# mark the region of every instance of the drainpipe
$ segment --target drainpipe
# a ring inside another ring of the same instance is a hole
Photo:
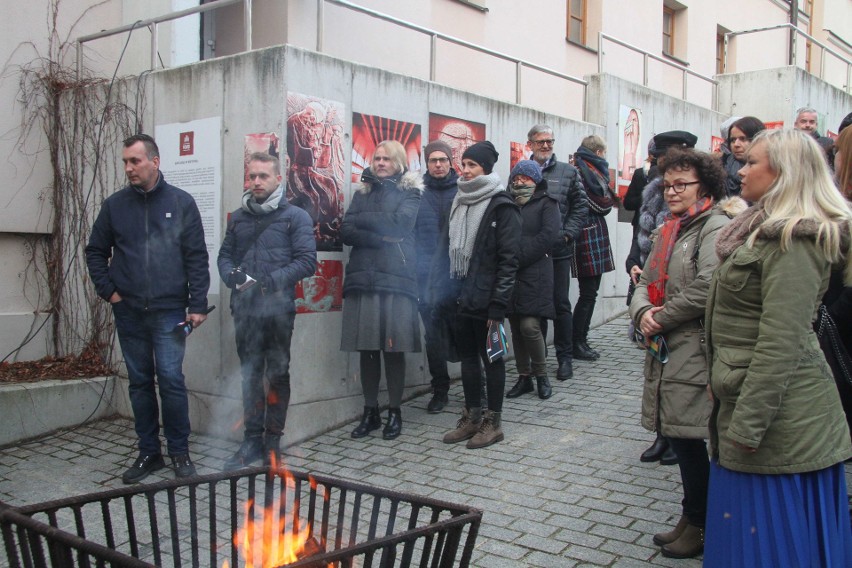
[[[789,23],[793,26],[790,30],[788,61],[788,65],[792,66],[796,65],[796,52],[798,33],[797,29],[798,23],[798,0],[788,0],[790,5]]]

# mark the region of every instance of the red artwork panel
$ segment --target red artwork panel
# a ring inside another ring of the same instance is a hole
[[[421,127],[417,124],[377,116],[359,113],[353,113],[352,141],[353,145],[351,179],[353,183],[358,183],[362,173],[370,164],[375,149],[380,142],[387,140],[394,140],[402,144],[405,150],[409,170],[416,171],[421,170]]]
[[[251,154],[257,152],[265,152],[280,159],[279,150],[280,140],[277,134],[272,132],[249,134],[245,136],[244,159],[244,190],[249,188],[250,184],[248,176],[248,159]]]
[[[287,100],[287,155],[289,159],[289,167],[287,171],[287,198],[289,202],[306,210],[313,219],[315,236],[318,251],[342,251],[342,243],[339,231],[343,215],[344,196],[343,191],[345,160],[343,141],[345,108],[343,103],[288,91]]]
[[[531,159],[532,153],[528,143],[510,142],[510,171],[519,161]]]
[[[484,124],[453,117],[438,114],[430,113],[429,118],[429,141],[439,140],[448,144],[452,150],[452,155],[453,166],[457,172],[461,173],[461,157],[466,149],[476,143],[486,139],[486,128]]]
[[[330,312],[341,311],[343,299],[342,291],[343,287],[343,262],[336,260],[322,260],[317,263],[317,270],[313,276],[303,279],[296,285],[295,296],[295,302],[297,314]]]

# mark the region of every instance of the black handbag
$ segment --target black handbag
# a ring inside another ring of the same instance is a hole
[[[852,359],[844,346],[838,330],[825,305],[820,305],[814,326],[814,330],[818,336],[819,342],[828,363],[833,373],[835,381],[840,387],[844,382],[847,387],[852,385]]]

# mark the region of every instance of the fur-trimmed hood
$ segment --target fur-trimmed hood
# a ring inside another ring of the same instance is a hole
[[[401,174],[395,174],[386,178],[379,178],[374,175],[369,167],[362,172],[360,183],[355,190],[365,194],[370,192],[374,184],[392,184],[392,186],[401,191],[415,191],[418,193],[422,193],[424,186],[421,173],[407,170]]]
[[[733,196],[721,200],[716,206],[717,207],[730,218],[736,217],[743,213],[749,208],[749,204],[743,199],[737,196]]]
[[[749,208],[720,232],[716,242],[716,250],[720,259],[724,260],[746,241],[753,231],[758,231],[758,238],[765,240],[780,240],[783,228],[781,224],[763,225],[766,217],[764,209],[761,205],[756,205]],[[840,238],[840,247],[844,257],[845,283],[852,286],[852,255],[849,250],[852,245],[852,237],[848,226],[841,227]],[[819,223],[813,219],[801,219],[793,228],[792,234],[793,238],[804,238],[816,240],[819,232]]]

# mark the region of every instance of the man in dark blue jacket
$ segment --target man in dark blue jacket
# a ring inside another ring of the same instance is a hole
[[[280,440],[285,424],[290,395],[290,350],[295,314],[294,291],[299,281],[314,274],[316,266],[316,247],[312,220],[307,212],[287,202],[278,159],[268,154],[260,152],[250,155],[248,169],[250,189],[243,194],[242,207],[231,214],[225,237],[218,256],[218,268],[223,281],[232,290],[230,306],[234,319],[237,350],[241,363],[244,431],[244,439],[238,451],[225,462],[223,470],[230,471],[244,467],[264,457],[267,466],[280,464]],[[268,390],[264,390],[264,373],[268,383]]]
[[[452,151],[448,144],[435,140],[427,145],[424,152],[427,164],[427,173],[423,175],[424,188],[415,227],[417,258],[417,274],[419,290],[419,311],[424,325],[427,360],[430,373],[433,396],[426,407],[429,413],[440,413],[448,402],[450,379],[448,370],[447,331],[450,327],[450,322],[443,321],[447,316],[435,308],[442,303],[443,298],[430,298],[428,292],[431,265],[440,241],[442,231],[446,232],[451,206],[458,189],[457,185],[458,175],[454,169]],[[444,250],[444,256],[449,252]]]
[[[159,149],[150,135],[138,134],[123,142],[123,162],[129,185],[105,199],[94,225],[86,251],[88,269],[98,295],[112,305],[118,336],[128,373],[130,402],[134,413],[136,431],[139,438],[139,456],[122,477],[124,483],[136,483],[165,466],[160,447],[160,411],[156,390],[158,386],[167,447],[177,478],[196,474],[188,450],[190,427],[187,394],[182,369],[185,347],[185,335],[175,333],[175,325],[185,321],[197,328],[206,320],[209,282],[208,256],[200,213],[194,200],[188,193],[166,183],[159,169]]]

